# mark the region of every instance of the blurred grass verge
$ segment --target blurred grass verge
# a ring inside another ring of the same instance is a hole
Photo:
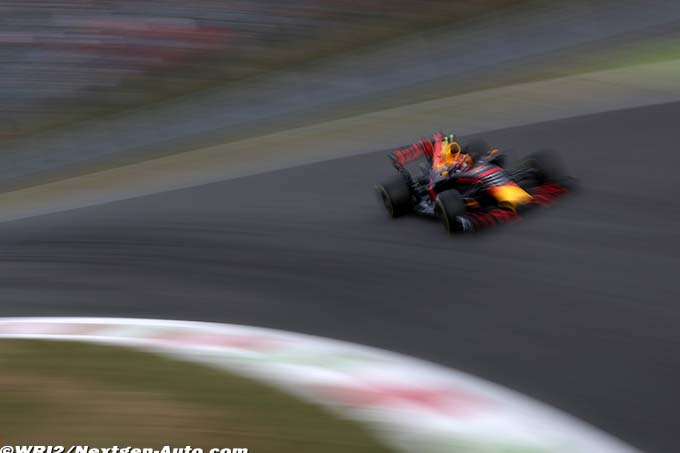
[[[157,355],[108,346],[79,343],[24,340],[0,340],[0,439],[9,444],[33,444],[43,442],[66,445],[160,447],[167,445],[181,448],[187,445],[202,448],[246,448],[254,452],[389,452],[361,426],[338,418],[315,406],[291,397],[277,390],[234,375]]]
[[[115,0],[111,2],[14,3],[0,8],[6,21],[0,27],[0,60],[9,63],[4,74],[0,76],[0,90],[6,94],[0,118],[0,139],[12,139],[118,112],[253,78],[266,73],[378,43],[421,30],[449,24],[455,25],[488,12],[527,3],[527,0],[429,0],[418,2],[403,0],[375,0],[367,4],[346,0],[306,0],[294,3],[265,0],[236,1],[196,0],[189,4],[180,0],[150,1],[144,6],[129,0]]]

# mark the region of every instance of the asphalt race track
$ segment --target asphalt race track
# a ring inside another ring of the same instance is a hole
[[[648,452],[678,452],[677,421],[680,375],[680,201],[679,103],[556,121],[484,134],[491,143],[522,152],[552,146],[564,153],[572,173],[580,179],[583,190],[520,222],[468,237],[448,237],[437,222],[416,218],[389,220],[372,194],[372,185],[391,171],[384,151],[240,179],[8,223],[0,224],[0,316],[105,315],[207,320],[267,326],[349,340],[411,354],[467,371],[536,397],[577,416]]]

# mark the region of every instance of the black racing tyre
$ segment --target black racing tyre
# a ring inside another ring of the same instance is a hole
[[[465,214],[466,208],[463,200],[459,192],[455,190],[447,190],[438,194],[436,201],[436,211],[445,227],[449,233],[456,233],[462,231],[462,225],[459,218]]]
[[[560,182],[565,180],[568,176],[560,155],[555,151],[551,149],[544,149],[528,155],[527,164],[535,172],[537,181],[542,183],[549,182]]]
[[[507,156],[503,154],[500,154],[493,158],[488,162],[491,164],[496,165],[502,168],[506,168],[507,164]]]
[[[490,146],[485,140],[481,139],[473,139],[465,144],[462,148],[463,152],[470,155],[473,159],[475,161],[489,154],[491,150]]]
[[[390,216],[394,218],[401,216],[410,210],[412,206],[411,195],[409,186],[404,178],[400,175],[396,175],[386,180],[376,186],[376,191],[379,198]]]

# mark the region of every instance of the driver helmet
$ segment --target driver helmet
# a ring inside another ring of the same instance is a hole
[[[472,163],[472,160],[470,155],[462,152],[461,146],[456,142],[452,142],[450,149],[450,166],[454,172],[460,172],[469,169]]]

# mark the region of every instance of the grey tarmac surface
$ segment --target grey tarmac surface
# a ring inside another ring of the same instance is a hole
[[[563,153],[583,188],[551,209],[535,213],[523,221],[471,236],[449,238],[438,223],[419,218],[388,219],[372,194],[372,184],[391,172],[385,151],[7,223],[0,224],[0,316],[96,315],[192,319],[266,326],[332,337],[403,352],[461,369],[548,402],[648,452],[678,452],[677,436],[680,371],[680,283],[680,228],[678,123],[680,103],[573,118],[483,134],[492,144],[516,150],[517,156],[542,147],[555,147]]]

